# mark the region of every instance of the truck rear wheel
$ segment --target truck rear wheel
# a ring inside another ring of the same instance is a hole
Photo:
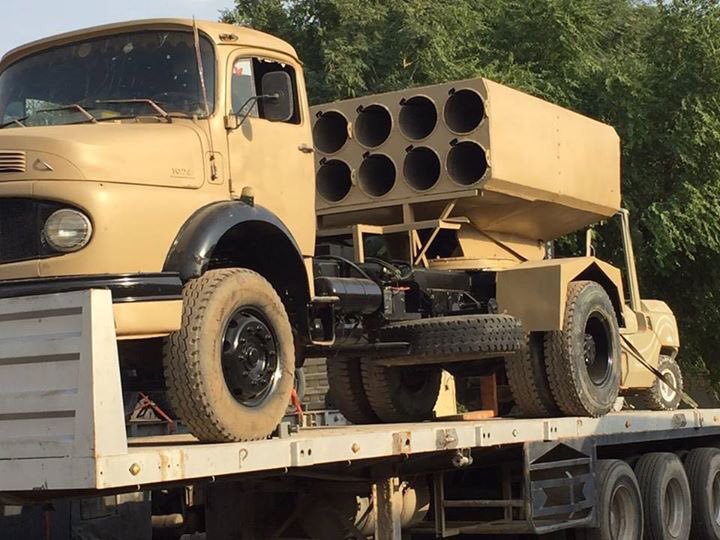
[[[550,390],[545,363],[544,346],[544,334],[537,332],[526,334],[526,340],[522,349],[513,355],[508,356],[505,361],[506,370],[508,381],[515,403],[524,415],[534,417],[551,417],[560,415]]]
[[[635,471],[643,498],[645,538],[652,540],[686,540],[690,537],[691,521],[691,495],[687,477],[682,464],[675,454],[658,452],[643,455],[638,461],[635,467]]]
[[[344,357],[327,358],[328,396],[332,405],[338,408],[345,418],[354,424],[368,424],[380,422],[372,408],[364,389],[360,358]]]
[[[612,303],[604,289],[597,283],[590,281],[580,281],[569,284],[563,330],[548,332],[545,339],[545,355],[550,389],[560,410],[568,416],[602,416],[611,410],[618,396],[621,375],[619,328]]]
[[[185,285],[184,292],[182,327],[166,340],[164,355],[165,378],[172,407],[194,435],[200,440],[218,442],[263,439],[273,431],[285,413],[293,386],[295,358],[292,330],[284,306],[272,286],[260,274],[244,269],[212,270]]]
[[[632,396],[628,397],[628,401],[635,409],[642,410],[653,410],[657,411],[668,410],[677,410],[682,399],[683,379],[679,365],[670,357],[662,354],[659,358],[658,369],[672,384],[675,388],[675,390],[656,377],[653,386]]]
[[[442,371],[440,366],[405,366],[389,367],[377,364],[376,360],[371,358],[364,358],[361,363],[365,393],[374,412],[382,422],[405,422],[426,420],[432,418],[433,410],[438,397],[441,385]]]
[[[720,539],[720,451],[716,448],[698,448],[690,451],[684,464],[690,486],[693,509],[693,515],[691,531],[691,538],[701,540],[715,540]]]

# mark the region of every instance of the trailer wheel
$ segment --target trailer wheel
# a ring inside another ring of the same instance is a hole
[[[693,516],[691,530],[691,538],[701,540],[713,540],[720,539],[720,450],[713,448],[698,448],[690,451],[684,463],[689,482],[693,507]]]
[[[559,411],[551,393],[548,381],[544,355],[543,333],[534,332],[526,335],[526,340],[522,349],[513,355],[508,356],[505,361],[506,370],[508,381],[515,403],[520,409],[524,415],[534,417],[551,417],[559,415]]]
[[[382,422],[405,422],[426,420],[432,418],[432,412],[437,401],[441,385],[442,371],[440,366],[406,366],[388,367],[380,365],[373,358],[363,358],[361,363],[365,393],[374,412]]]
[[[613,459],[598,460],[596,470],[597,502],[597,509],[599,524],[597,528],[579,530],[575,536],[584,540],[641,540],[643,536],[643,511],[642,498],[636,477],[631,467],[625,461]]]
[[[551,391],[560,410],[568,416],[602,416],[611,410],[618,395],[621,375],[619,329],[613,306],[605,290],[597,283],[590,281],[580,281],[569,284],[563,330],[548,332],[545,339],[545,355]]]
[[[329,389],[328,396],[332,405],[338,408],[345,418],[354,424],[365,424],[378,423],[379,419],[373,410],[364,389],[360,358],[344,357],[327,358],[327,372]]]
[[[521,323],[513,317],[507,315],[484,314],[438,317],[392,323],[380,329],[382,341],[409,342],[412,356],[438,358],[437,363],[452,361],[453,357],[480,355],[484,356],[493,355],[502,356],[522,349],[524,338]]]
[[[635,409],[642,410],[654,410],[658,411],[667,410],[676,410],[679,406],[682,399],[683,379],[681,370],[677,362],[670,357],[662,354],[659,358],[658,369],[675,387],[678,391],[674,390],[657,378],[654,383],[653,386],[634,395],[629,397],[628,400]]]
[[[651,540],[686,540],[690,537],[691,523],[691,494],[687,476],[682,464],[676,455],[671,453],[650,453],[642,456],[635,465],[635,470],[643,500],[645,537]]]
[[[164,369],[168,394],[173,408],[194,435],[201,440],[217,442],[262,439],[272,432],[285,413],[293,386],[295,357],[292,331],[285,308],[272,286],[260,274],[244,269],[209,270],[201,277],[186,284],[183,293],[182,328],[167,338],[164,351]]]

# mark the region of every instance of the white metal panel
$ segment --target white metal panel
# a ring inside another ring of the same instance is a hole
[[[21,298],[0,301],[0,465],[2,490],[36,489],[40,486],[70,489],[92,488],[97,485],[95,465],[98,456],[127,453],[119,369],[110,291],[83,291],[72,293]]]

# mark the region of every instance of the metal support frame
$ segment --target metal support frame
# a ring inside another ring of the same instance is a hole
[[[594,471],[594,446],[587,440],[577,440],[573,441],[524,443],[522,472],[510,463],[500,464],[500,477],[501,499],[445,499],[444,473],[433,474],[433,504],[435,520],[431,526],[436,538],[445,538],[462,534],[542,534],[570,528],[589,526],[594,522],[596,494]],[[474,509],[503,509],[503,518],[489,521],[484,519],[457,521],[448,519],[447,509]],[[512,498],[518,487],[522,487],[523,498]],[[427,527],[421,527],[418,532],[429,532]]]
[[[402,204],[403,216],[403,222],[399,224],[382,225],[357,224],[346,227],[318,230],[318,237],[352,236],[354,248],[355,262],[361,264],[365,262],[364,235],[385,235],[405,233],[408,235],[409,249],[409,258],[415,266],[422,264],[424,267],[428,267],[427,252],[441,230],[459,230],[463,224],[469,223],[469,219],[464,217],[449,217],[457,204],[457,199],[448,202],[437,219],[430,220],[416,221],[412,205],[408,203]],[[418,234],[419,230],[431,230],[430,235],[424,243]]]
[[[375,519],[375,532],[374,536],[375,540],[402,540],[402,529],[400,518],[402,507],[402,494],[400,490],[400,480],[385,468],[379,469],[379,475],[372,487],[373,510]]]

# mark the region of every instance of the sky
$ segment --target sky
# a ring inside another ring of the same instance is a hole
[[[167,17],[190,17],[194,16],[198,19],[217,20],[221,9],[231,8],[234,4],[233,0],[1,0],[3,23],[0,35],[0,57],[9,50],[31,41],[64,32],[107,23],[137,19]]]

